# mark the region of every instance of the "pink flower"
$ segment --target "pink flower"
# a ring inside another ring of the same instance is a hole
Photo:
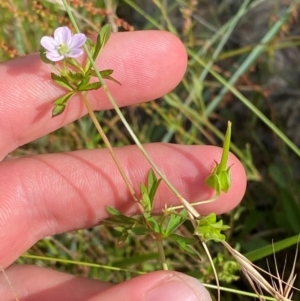
[[[84,53],[82,47],[86,41],[86,37],[83,33],[78,33],[73,35],[68,27],[64,26],[65,27],[58,27],[54,32],[54,38],[47,36],[42,37],[40,42],[42,46],[46,49],[46,56],[49,60],[54,61],[59,61],[67,57],[75,58],[80,56]]]

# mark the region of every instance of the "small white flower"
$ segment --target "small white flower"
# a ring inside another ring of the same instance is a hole
[[[68,27],[64,26],[65,27],[58,27],[54,32],[54,38],[47,36],[42,37],[40,42],[42,46],[46,49],[46,56],[49,60],[54,61],[59,61],[67,57],[75,58],[81,56],[83,53],[82,45],[83,46],[87,39],[85,35],[81,33],[77,33],[73,35]]]

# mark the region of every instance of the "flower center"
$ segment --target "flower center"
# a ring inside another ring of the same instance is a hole
[[[69,53],[70,51],[70,50],[67,45],[68,44],[63,43],[58,46],[57,47],[58,53],[61,55],[65,55]]]

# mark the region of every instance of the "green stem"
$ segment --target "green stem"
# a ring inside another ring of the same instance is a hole
[[[138,203],[138,198],[137,200],[136,194],[131,183],[130,182],[117,157],[114,152],[112,147],[107,137],[98,121],[96,116],[92,109],[84,91],[82,95],[84,102],[84,103],[93,122],[96,128],[104,142],[117,167],[125,183],[128,188],[130,193],[135,201]]]
[[[231,123],[229,120],[228,123],[227,128],[224,140],[222,155],[220,163],[218,168],[218,172],[225,171],[227,166],[229,152],[231,139]]]
[[[25,258],[34,259],[40,261],[46,261],[57,262],[63,264],[71,264],[79,266],[91,267],[93,268],[109,270],[114,271],[121,271],[141,275],[145,274],[145,272],[116,267],[94,263],[92,263],[80,261],[71,260],[63,258],[64,259],[58,258],[27,254],[22,254],[20,258]],[[0,265],[0,269],[1,271],[1,267]]]
[[[168,270],[168,268],[165,257],[165,253],[164,252],[162,240],[158,239],[156,239],[156,242],[158,250],[160,261],[162,265],[163,270]]]

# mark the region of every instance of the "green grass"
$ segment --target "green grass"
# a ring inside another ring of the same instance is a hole
[[[121,110],[141,142],[163,141],[184,144],[211,144],[222,145],[223,133],[229,119],[233,124],[233,141],[231,149],[244,164],[249,182],[247,192],[241,205],[230,213],[223,216],[223,220],[231,226],[227,241],[262,267],[266,268],[266,258],[272,250],[271,242],[283,241],[276,254],[280,269],[286,253],[291,267],[300,228],[300,203],[299,171],[293,167],[299,159],[300,149],[286,134],[285,122],[276,116],[273,104],[268,101],[268,89],[265,85],[264,78],[274,76],[271,66],[276,50],[298,47],[300,38],[291,34],[296,1],[278,18],[270,18],[267,31],[263,38],[248,47],[234,47],[231,36],[240,20],[252,7],[263,1],[244,1],[235,14],[230,14],[224,0],[221,6],[213,6],[209,1],[199,0],[199,7],[192,7],[192,1],[161,1],[162,5],[157,7],[152,1],[135,1],[125,0],[119,2],[118,10],[125,26],[134,24],[136,29],[153,29],[168,30],[179,36],[186,46],[189,56],[188,70],[181,84],[173,91],[159,100]],[[21,257],[18,262],[37,264],[72,273],[117,282],[130,278],[138,273],[160,269],[155,246],[150,238],[132,237],[122,248],[116,247],[115,231],[101,226],[90,229],[60,235],[42,240],[29,250],[28,254],[75,261],[76,263]],[[35,5],[30,1],[13,0],[8,3],[0,0],[1,17],[0,22],[0,61],[38,51],[41,36],[50,35],[58,25],[65,24],[72,27],[66,13],[56,5],[43,0]],[[103,144],[90,119],[86,117],[16,150],[12,155],[22,155],[95,148]],[[169,267],[197,277],[207,283],[214,283],[212,271],[204,254],[202,263],[194,262],[189,256],[173,251],[176,246],[166,241],[165,250]],[[119,117],[112,111],[97,113],[106,134],[114,146],[128,145],[132,142]],[[101,24],[105,24],[106,18],[100,14],[93,15],[86,7],[74,7],[79,28],[88,33],[99,30]],[[216,261],[217,268],[222,268],[224,262],[217,262],[217,254],[223,253],[225,262],[233,259],[219,245],[210,243],[209,247]],[[244,279],[228,283],[222,282],[223,286],[249,291]],[[104,1],[93,1],[95,8],[105,8]],[[222,300],[232,300],[232,293],[222,293]],[[185,224],[179,231],[183,234],[192,230]],[[239,300],[252,300],[253,298],[241,296]],[[77,262],[94,263],[90,267]],[[278,12],[274,3],[273,16]],[[143,116],[143,123],[139,123],[139,116]],[[294,286],[300,287],[299,279]],[[199,246],[199,253],[204,253]]]

